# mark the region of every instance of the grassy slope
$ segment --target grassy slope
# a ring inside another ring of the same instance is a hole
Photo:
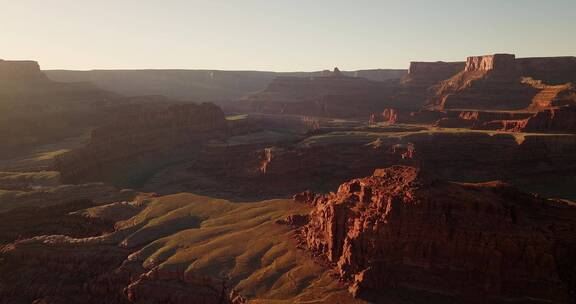
[[[237,203],[186,193],[181,193],[151,199],[147,202],[142,203],[138,213],[125,220],[118,222],[116,226],[123,238],[121,245],[130,248],[136,248],[146,244],[142,249],[131,255],[130,259],[141,262],[148,269],[156,267],[212,276],[228,280],[228,284],[257,303],[333,303],[339,299],[346,299],[348,303],[356,303],[349,296],[343,286],[302,250],[297,249],[292,230],[289,226],[277,224],[275,221],[289,214],[303,214],[309,212],[309,206],[296,203],[291,200],[273,200],[251,203]],[[117,204],[87,209],[87,213],[93,216],[108,213],[104,208],[117,208],[126,209],[127,206]]]

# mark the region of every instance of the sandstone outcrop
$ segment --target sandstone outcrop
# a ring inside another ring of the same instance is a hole
[[[357,296],[369,298],[389,288],[413,289],[444,295],[469,302],[534,301],[570,302],[574,300],[576,283],[573,275],[576,265],[572,257],[576,252],[576,204],[544,199],[521,192],[503,183],[466,184],[441,181],[414,168],[397,166],[378,170],[370,177],[358,179],[342,184],[336,193],[317,196],[309,202],[314,208],[310,215],[310,222],[301,229],[301,237],[308,249],[321,255],[333,264],[340,276],[350,284],[350,292]]]
[[[497,71],[500,73],[515,73],[516,70],[515,55],[509,54],[494,54],[496,55],[476,56],[468,57],[466,63],[465,70],[466,72],[483,71]]]

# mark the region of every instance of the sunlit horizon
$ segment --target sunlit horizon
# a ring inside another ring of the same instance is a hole
[[[413,1],[401,4],[394,1],[366,1],[361,4],[338,1],[274,3],[263,1],[172,1],[164,2],[124,1],[120,3],[110,1],[82,2],[68,0],[45,2],[25,0],[21,1],[5,1],[0,16],[3,44],[0,58],[7,60],[37,60],[43,70],[64,69],[76,70],[111,69],[173,69],[250,70],[283,72],[324,70],[338,67],[343,70],[377,69],[406,69],[411,61],[463,61],[467,56],[500,53],[512,53],[519,57],[569,56],[576,55],[576,42],[565,34],[567,28],[576,28],[576,20],[572,16],[576,8],[576,2],[561,0],[545,4],[535,1],[485,1],[476,3]]]

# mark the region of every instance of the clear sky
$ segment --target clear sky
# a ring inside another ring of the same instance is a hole
[[[576,55],[576,0],[453,0],[390,1],[334,0],[191,0],[185,1],[167,0],[0,0],[0,59],[31,59],[39,61],[43,69],[112,69],[167,68],[293,71],[320,70],[336,66],[348,70],[371,68],[406,68],[410,61],[464,60],[466,56],[500,52],[515,53],[518,57]]]

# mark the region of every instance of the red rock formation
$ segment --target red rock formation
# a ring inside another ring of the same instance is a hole
[[[435,96],[429,100],[429,104],[442,109],[450,108],[463,109],[498,109],[513,110],[530,108],[540,108],[553,105],[576,103],[576,98],[570,97],[574,94],[568,82],[574,81],[576,73],[571,70],[576,68],[571,57],[561,58],[532,58],[516,59],[514,55],[506,54],[495,54],[495,55],[468,57],[465,70],[437,85]],[[558,68],[561,62],[565,63],[568,67]]]
[[[394,109],[385,109],[383,112],[379,113],[374,113],[370,115],[369,122],[372,123],[382,122],[395,123],[398,121],[398,111]]]
[[[523,193],[501,183],[465,184],[441,181],[428,177],[412,167],[391,167],[377,170],[369,177],[350,181],[341,185],[336,193],[317,196],[309,202],[315,206],[310,215],[310,222],[301,229],[301,235],[309,250],[319,253],[334,264],[341,277],[350,282],[350,291],[357,296],[366,297],[383,291],[387,288],[416,289],[463,299],[469,302],[484,302],[510,300],[567,302],[574,300],[576,262],[570,256],[576,253],[576,206]]]

